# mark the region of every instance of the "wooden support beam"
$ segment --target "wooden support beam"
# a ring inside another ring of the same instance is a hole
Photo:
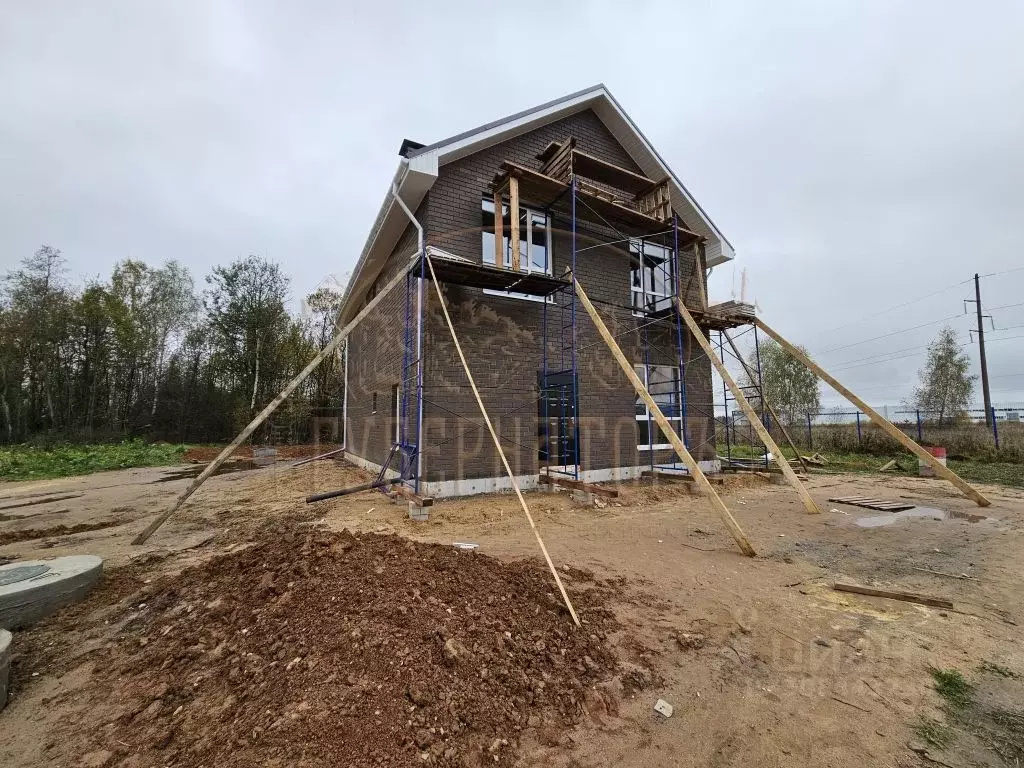
[[[797,448],[785,426],[766,397],[760,383],[758,385],[762,407],[762,413],[767,411],[770,417],[778,426],[805,472],[809,474],[809,466]],[[734,342],[724,329],[722,333],[729,344],[734,354],[741,364],[751,382],[755,381],[755,373],[745,360]]]
[[[495,266],[502,269],[504,265],[504,252],[503,241],[504,237],[503,220],[503,197],[500,190],[495,190],[494,195],[494,209],[495,213],[494,224],[495,250]]]
[[[517,176],[509,176],[510,233],[511,267],[512,271],[519,271],[521,266],[520,248],[519,207],[519,185]],[[500,267],[503,266],[503,261],[496,265]]]
[[[844,592],[886,598],[896,600],[916,603],[946,609],[953,609],[954,605],[951,601],[941,598],[936,598],[913,593],[865,587],[859,585],[836,582],[833,586],[833,590]]]
[[[417,494],[411,489],[406,486],[397,483],[390,491],[390,493],[398,495],[413,502],[422,507],[426,507],[433,506],[434,501],[433,497],[422,496]]]
[[[699,489],[709,500],[713,508],[720,516],[742,552],[749,557],[756,557],[756,552],[740,527],[711,485],[696,461],[687,449],[655,401],[639,378],[578,281],[573,274],[573,282],[575,291],[602,338],[639,396],[643,399],[655,420],[693,477]]]
[[[561,579],[550,557],[509,464],[482,400],[467,362],[447,308],[441,288],[436,276],[431,258],[427,254],[426,259],[445,319],[456,349],[482,416],[526,518],[535,536],[541,551],[568,610],[576,626],[581,626],[580,621],[567,594]]]
[[[706,272],[704,264],[703,247],[699,241],[694,243],[695,263],[700,301],[702,310],[707,310],[708,306],[708,300],[705,286],[706,278]]]
[[[609,498],[617,498],[619,494],[617,490],[594,484],[550,474],[542,472],[539,476],[539,482],[543,484],[550,484],[590,493]]]
[[[806,367],[817,375],[869,417],[875,424],[930,466],[938,476],[948,481],[960,490],[964,495],[973,500],[980,506],[988,506],[992,503],[982,494],[939,461],[894,425],[879,414],[815,363],[803,352],[757,318],[753,321],[758,327],[776,341],[788,352]]]
[[[807,513],[821,513],[821,510],[791,468],[788,461],[758,416],[740,388],[736,384],[724,363],[714,352],[701,329],[682,303],[676,298],[677,307],[691,333],[717,370],[764,444],[772,454],[785,479],[798,494]]]
[[[285,388],[281,391],[195,479],[179,496],[172,507],[158,517],[131,542],[137,545],[142,544],[196,491],[287,398],[320,364],[336,350],[358,324],[379,304],[392,288],[405,281],[407,276],[407,269],[401,269],[353,319],[338,332],[335,336]]]

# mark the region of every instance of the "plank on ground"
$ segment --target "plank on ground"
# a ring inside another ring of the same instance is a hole
[[[954,605],[951,601],[945,599],[931,597],[914,593],[874,588],[851,584],[835,582],[832,588],[836,591],[859,594],[921,604],[934,607],[953,609]]]

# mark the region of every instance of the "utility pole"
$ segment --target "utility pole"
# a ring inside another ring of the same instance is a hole
[[[979,346],[980,364],[985,412],[985,422],[987,426],[991,427],[992,411],[986,355],[983,325],[983,315],[980,290],[980,281],[979,274],[975,273],[974,279],[976,296],[975,300],[977,317],[977,329]]]

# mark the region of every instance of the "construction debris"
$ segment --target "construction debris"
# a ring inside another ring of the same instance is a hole
[[[662,699],[658,699],[654,706],[654,710],[666,718],[672,717],[674,710],[674,706]]]

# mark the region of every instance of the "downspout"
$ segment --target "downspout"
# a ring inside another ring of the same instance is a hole
[[[417,469],[415,490],[419,493],[422,474],[422,462],[423,458],[422,443],[423,419],[423,359],[422,355],[423,341],[423,330],[424,282],[423,273],[421,268],[421,275],[417,280],[417,341],[416,345],[417,363]],[[425,255],[423,227],[399,195],[397,183],[392,183],[391,195],[417,231],[417,253],[422,261]]]
[[[342,360],[343,366],[343,383],[342,424],[342,432],[341,439],[343,452],[347,447],[348,425],[348,391],[349,379],[348,375],[349,369],[349,349],[348,340],[346,339],[344,347]]]

